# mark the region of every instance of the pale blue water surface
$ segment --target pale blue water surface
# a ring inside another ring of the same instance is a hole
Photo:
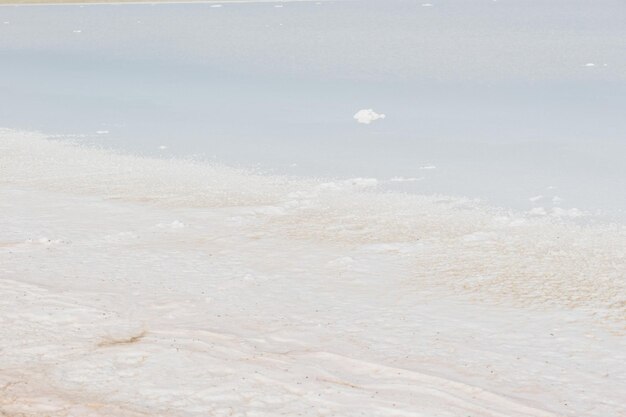
[[[192,155],[231,164],[256,167],[269,172],[328,177],[377,177],[385,188],[421,193],[440,193],[484,199],[488,203],[521,210],[543,207],[577,208],[609,218],[626,219],[626,2],[603,0],[441,0],[421,1],[370,1],[227,4],[215,8],[210,4],[0,6],[0,126],[78,136],[82,140],[137,153],[167,157]],[[358,124],[351,116],[361,108],[371,108],[388,116],[369,125]],[[383,182],[397,176],[418,179],[411,182]]]

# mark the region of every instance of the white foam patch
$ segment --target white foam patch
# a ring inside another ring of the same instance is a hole
[[[543,207],[536,207],[527,212],[532,216],[551,216],[557,218],[569,218],[573,219],[590,216],[590,213],[581,210],[577,208],[572,208],[566,209],[559,207],[554,207],[550,209],[547,209]]]
[[[331,190],[338,191],[360,189],[374,188],[378,186],[378,180],[374,178],[353,178],[348,180],[328,182],[320,184],[319,188],[323,190]]]
[[[558,207],[554,207],[551,211],[551,215],[558,217],[564,217],[575,218],[584,217],[589,215],[589,213],[583,211],[577,208],[573,208],[565,209]]]
[[[423,177],[393,177],[388,181],[393,182],[416,182],[420,181],[424,179]]]
[[[353,117],[358,123],[365,124],[370,124],[376,120],[385,119],[387,115],[377,113],[372,109],[362,109],[355,113]]]

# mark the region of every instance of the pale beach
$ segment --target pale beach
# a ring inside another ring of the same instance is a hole
[[[0,415],[13,417],[258,416],[626,417],[626,126],[622,114],[626,104],[625,5],[614,1],[537,2],[505,1],[186,2],[39,4],[27,0],[0,7]]]

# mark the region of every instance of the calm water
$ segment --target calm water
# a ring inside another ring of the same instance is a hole
[[[451,194],[483,199],[491,203],[524,210],[539,207],[577,208],[615,218],[626,219],[626,5],[625,1],[431,0],[432,6],[413,1],[372,1],[283,3],[235,4],[117,5],[0,7],[0,126],[79,136],[80,140],[149,155],[194,156],[281,173],[338,177],[415,178],[410,182],[383,182],[381,186],[410,192]],[[386,119],[367,125],[357,124],[351,115],[365,107],[387,115]]]

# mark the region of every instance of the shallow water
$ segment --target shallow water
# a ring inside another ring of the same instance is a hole
[[[622,116],[626,108],[625,3],[617,1],[493,2],[489,1],[432,1],[433,6],[399,0],[380,2],[373,1],[271,4],[225,4],[219,9],[208,4],[146,5],[36,6],[0,7],[0,126],[43,131],[138,153],[165,156],[193,156],[280,173],[330,177],[377,177],[383,187],[419,193],[442,193],[483,199],[492,204],[549,214],[555,206],[624,220],[626,205],[626,122]],[[358,124],[351,116],[361,108],[371,108],[388,116],[369,125]],[[400,177],[414,181],[388,181]]]

